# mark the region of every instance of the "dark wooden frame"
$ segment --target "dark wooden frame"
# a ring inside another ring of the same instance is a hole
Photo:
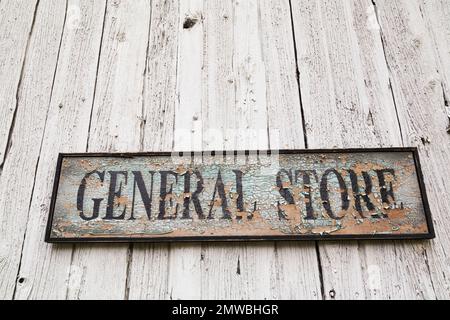
[[[153,152],[131,153],[74,153],[70,154],[64,153],[59,154],[57,164],[50,209],[45,238],[46,243],[131,243],[129,242],[140,243],[181,242],[227,242],[250,241],[323,241],[346,240],[430,240],[436,237],[430,210],[418,152],[418,148],[373,148],[367,149],[357,148],[355,149],[339,149],[325,150],[317,149],[295,150],[276,150],[280,154],[345,153],[366,153],[387,152],[391,153],[396,152],[409,152],[413,154],[423,204],[426,217],[428,232],[427,234],[399,234],[333,235],[306,235],[258,236],[216,236],[194,237],[135,238],[129,237],[87,238],[52,238],[51,233],[53,222],[53,218],[61,171],[62,162],[64,158],[85,157],[100,157],[125,158],[147,156],[171,156],[174,152]],[[247,155],[256,152],[271,154],[273,151],[259,150],[261,151],[244,151]],[[225,151],[204,151],[196,153],[207,153],[213,155],[217,153],[224,153]],[[234,154],[243,153],[243,151],[234,151]],[[197,152],[183,152],[192,155]]]

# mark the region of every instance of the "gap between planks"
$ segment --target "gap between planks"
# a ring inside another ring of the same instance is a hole
[[[12,123],[9,134],[5,152],[3,162],[0,166],[0,175],[4,162],[6,162],[8,151],[10,147],[11,139],[14,128],[16,117],[19,105],[19,95],[21,88],[24,71],[25,66],[27,61],[29,46],[34,29],[40,2],[40,0],[37,0],[33,16],[32,26],[28,37],[25,55],[22,65],[18,87],[16,93],[16,106],[13,117]],[[14,300],[16,295],[17,285],[19,278],[23,255],[23,252],[27,230],[26,225],[21,246],[20,256],[17,271],[12,298]],[[33,183],[31,195],[29,201],[27,216],[29,217],[31,204],[33,197],[36,179],[36,174],[39,163],[39,155],[35,167],[35,173],[33,177]],[[41,140],[40,151],[42,148],[43,136],[42,134]],[[58,56],[61,45],[62,37],[62,33],[59,46]],[[53,78],[53,84],[55,78],[56,70],[56,66]],[[67,11],[67,4],[66,6],[66,13]],[[47,109],[47,116],[48,114],[48,107]],[[64,25],[63,28],[64,31]]]
[[[22,82],[24,74],[24,70],[27,60],[29,48],[30,43],[34,28],[40,0],[36,0],[36,4],[34,9],[32,21],[29,33],[28,32],[27,43],[25,49],[25,53],[22,61],[19,79],[15,95],[15,106],[12,117],[11,123],[9,129],[5,146],[5,150],[0,153],[1,158],[0,159],[0,178],[3,168],[4,164],[6,161],[7,155],[11,147],[11,142],[12,134],[14,130],[17,113],[18,108],[19,104],[19,96],[22,86]]]
[[[147,83],[148,64],[149,58],[150,42],[150,38],[152,23],[153,6],[151,3],[150,8],[147,38],[147,43],[145,59],[143,75],[143,84],[141,92],[142,105],[141,108],[141,116],[144,119],[141,119],[140,134],[140,150],[144,152],[145,126],[146,121],[145,116],[145,112],[146,98],[145,91]],[[128,301],[130,296],[131,276],[133,259],[134,247],[134,243],[130,243],[128,248],[127,255],[126,278],[124,299]]]
[[[317,256],[320,267],[320,251],[317,245]],[[22,65],[22,73],[23,71],[23,67],[25,64],[25,60],[27,56],[28,50],[28,45],[27,44],[27,49],[26,51],[25,58]],[[34,12],[33,27],[34,25],[34,20],[35,18],[39,2],[38,0],[36,7],[35,14]],[[323,298],[326,298],[324,297],[323,286],[323,279],[321,276],[322,294]],[[291,23],[293,23],[292,14],[292,7],[291,2],[290,0],[291,19]],[[128,261],[128,271],[130,268],[131,263],[132,265],[132,261],[130,258]],[[33,28],[32,28],[28,39],[28,43],[29,43],[32,34]],[[17,90],[17,97],[20,90],[20,86],[21,82],[20,81]],[[14,130],[14,119],[13,121],[13,125],[11,126],[10,133],[11,135],[13,128]],[[396,103],[393,91],[392,94],[392,98],[395,104],[397,104]],[[301,100],[301,91],[300,86],[299,84],[299,88],[300,102]],[[298,71],[297,51],[296,54],[296,61],[297,69]],[[307,143],[307,140],[306,129],[305,132],[305,143]],[[374,6],[375,10],[377,10],[376,5],[374,1],[372,1],[372,2]],[[387,67],[389,68],[389,64],[386,58],[385,56],[385,58]],[[97,75],[98,77],[98,72],[99,62],[97,65]],[[125,296],[127,299],[128,295],[127,292],[125,292]],[[398,118],[397,120],[399,123],[400,128],[401,128],[400,124],[400,120]],[[382,42],[384,46],[384,41],[382,36]],[[398,116],[398,110],[396,110],[397,118]],[[301,106],[302,110],[302,115],[303,113],[303,106]],[[132,247],[130,247],[131,253],[132,255]],[[99,53],[99,58],[100,60],[101,53]],[[148,58],[148,49],[147,51],[147,60]],[[94,100],[95,98],[95,89],[94,91]],[[106,13],[106,5],[105,7],[105,15]],[[100,51],[102,47],[102,45],[101,44],[100,47]],[[167,267],[169,268],[170,264],[170,262]],[[19,266],[19,271],[18,276],[20,272],[20,268]],[[146,79],[144,74],[144,81]],[[300,85],[300,79],[298,79],[299,83]],[[5,154],[5,158],[7,156],[6,152]],[[17,111],[17,107],[15,111],[16,113]],[[146,68],[145,72],[147,71],[147,67]],[[93,108],[92,106],[91,111],[91,113]],[[305,120],[304,117],[303,115],[303,120]],[[103,32],[104,30],[104,25],[103,27]],[[295,40],[295,35],[294,37],[294,42]],[[22,79],[22,74],[20,78]],[[391,92],[392,90],[392,85],[391,87]],[[402,135],[402,140],[403,138],[403,133]],[[128,288],[128,283],[126,287]],[[146,60],[146,65],[147,65],[147,61]],[[66,13],[67,15],[67,11],[66,9]],[[444,92],[444,96],[445,98],[445,94]],[[89,138],[87,141],[89,142]],[[128,278],[127,276],[127,280],[128,282]],[[62,35],[61,38],[62,40]],[[55,73],[56,75],[56,70]],[[97,79],[96,82],[97,84]],[[308,146],[307,144],[305,145]],[[87,147],[88,149],[88,144]],[[426,250],[425,253],[426,255]],[[322,276],[322,271],[321,274]]]

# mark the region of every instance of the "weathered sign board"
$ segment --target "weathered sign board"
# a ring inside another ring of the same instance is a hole
[[[47,242],[70,242],[189,241],[355,239],[432,239],[434,234],[416,149],[399,149],[282,151],[262,152],[203,153],[100,154],[62,154],[59,158],[46,238]]]

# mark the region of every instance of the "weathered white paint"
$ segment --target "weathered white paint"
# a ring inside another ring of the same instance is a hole
[[[301,106],[297,76],[297,70],[292,22],[289,18],[291,11],[289,1],[285,0],[270,1],[270,0],[259,1],[260,27],[259,31],[262,42],[262,53],[266,69],[267,107],[268,118],[269,148],[274,149],[305,149],[305,144]],[[280,299],[321,299],[321,285],[318,261],[316,254],[316,248],[314,243],[289,243],[281,242],[275,244],[275,256],[272,260],[272,273],[275,280],[272,286],[272,297]],[[297,270],[304,270],[298,273]]]
[[[150,17],[150,3],[145,0],[129,0],[125,1],[112,1],[108,2],[103,32],[103,36],[89,138],[89,152],[136,152],[141,151],[141,128],[143,124],[143,95],[144,79],[143,74],[145,69]],[[129,245],[79,245],[75,246],[70,269],[83,269],[79,284],[71,277],[68,292],[68,299],[123,299],[126,294],[126,287]]]
[[[419,4],[419,9],[427,28],[432,41],[431,45],[434,51],[439,74],[441,78],[441,83],[446,106],[446,107],[450,107],[450,60],[450,41],[448,40],[450,37],[450,25],[448,22],[450,18],[450,3],[445,0],[432,1],[430,0],[422,0]],[[450,119],[450,111],[447,111],[449,116]]]
[[[84,1],[70,0],[67,7],[72,9],[74,13],[78,7],[80,15],[78,20],[66,25],[64,30],[52,96],[43,141],[39,164],[37,168],[33,198],[30,205],[28,222],[19,277],[23,277],[26,281],[17,284],[16,299],[66,299],[68,292],[69,286],[73,284],[69,279],[75,279],[69,274],[75,274],[82,278],[84,265],[75,270],[71,265],[73,245],[52,246],[43,242],[54,178],[56,160],[59,152],[85,152],[89,130],[90,116],[92,108],[97,67],[105,10],[105,1]]]
[[[178,39],[177,90],[176,88],[175,112],[174,151],[202,151],[202,90],[203,44],[203,0],[179,1]],[[168,271],[168,293],[170,299],[201,299],[201,275],[200,271],[201,249],[201,244],[170,244]],[[192,19],[197,22],[190,28],[184,28],[186,18]]]
[[[393,82],[393,88],[404,139],[406,144],[420,146],[425,183],[428,191],[431,210],[433,214],[437,236],[433,242],[423,244],[424,250],[423,255],[427,262],[432,281],[433,288],[438,299],[449,298],[450,288],[449,276],[450,272],[449,256],[447,248],[450,242],[447,215],[450,206],[449,189],[450,173],[448,160],[450,155],[450,136],[447,132],[448,120],[442,86],[449,88],[448,73],[444,68],[447,57],[436,53],[444,51],[433,47],[440,43],[433,41],[425,20],[417,2],[407,1],[392,2],[388,1],[376,1],[386,49],[387,62],[390,68]],[[448,48],[448,42],[444,41],[443,46]],[[448,3],[444,11],[448,12]]]
[[[25,57],[27,50],[36,10],[37,0],[31,1],[0,1],[0,102],[0,174],[4,158],[7,151],[8,138],[15,113],[17,109],[17,98],[20,82],[22,75]]]
[[[204,149],[224,149],[228,150],[263,149],[269,148],[269,132],[274,148],[276,143],[283,141],[283,147],[303,146],[300,108],[297,83],[295,77],[295,60],[290,20],[278,19],[284,14],[289,15],[289,2],[249,1],[243,2],[233,1],[231,5],[221,4],[226,8],[219,8],[224,12],[208,10],[207,19],[212,16],[208,27],[222,36],[213,36],[208,33],[208,68],[207,72],[208,84],[208,108],[204,122],[209,125],[210,136],[203,139],[208,142]],[[320,284],[314,246],[302,244],[295,245],[303,249],[302,261],[305,273],[289,274],[289,266],[295,261],[295,255],[289,255],[291,244],[264,243],[262,244],[247,244],[234,248],[229,246],[207,245],[206,249],[203,269],[208,277],[202,282],[208,286],[202,290],[203,298],[248,299],[254,297],[262,299],[283,297],[298,298],[312,298],[320,296]],[[291,283],[303,285],[304,290],[290,290],[291,286],[285,282],[289,276]],[[297,143],[289,130],[296,132],[301,138]],[[298,126],[282,126],[283,120],[293,124],[297,121]],[[283,108],[286,99],[293,108]],[[231,49],[227,51],[222,49],[228,45]],[[313,277],[306,277],[305,274],[313,274]],[[215,137],[215,143],[209,143]]]
[[[440,100],[439,93],[439,87],[434,90],[434,97],[440,107],[437,116],[440,125],[433,129],[439,132],[440,140],[431,142],[436,145],[434,151],[442,154],[436,161],[433,158],[432,152],[428,153],[433,162],[438,161],[434,166],[433,175],[428,178],[429,184],[434,185],[433,179],[440,179],[441,185],[435,186],[432,192],[437,192],[433,199],[441,199],[439,201],[445,201],[440,196],[447,193],[448,181],[444,177],[440,177],[441,169],[439,169],[442,164],[448,168],[448,160],[445,153],[438,151],[449,145],[448,138],[442,130],[445,122],[440,108],[445,107],[449,119],[448,124],[450,130],[450,41],[448,40],[450,36],[450,25],[448,22],[450,18],[450,2],[444,0],[440,1],[423,1],[419,8],[433,40],[431,44],[435,54],[435,58],[438,69],[442,91],[443,100]],[[450,291],[450,287],[448,279],[449,265],[450,261],[445,249],[448,240],[448,236],[440,246],[440,238],[435,243],[436,248],[433,249],[430,259],[432,263],[430,267],[436,293],[439,299],[447,299]],[[444,216],[446,211],[441,211],[438,217],[441,221],[438,233],[439,237],[443,234],[446,235],[447,229]],[[448,202],[446,207],[439,207],[434,210],[448,210]],[[434,120],[429,119],[429,126],[433,126]]]
[[[205,38],[204,45],[206,49],[204,63],[204,102],[202,120],[204,124],[203,137],[203,150],[251,150],[268,149],[265,68],[262,59],[261,44],[259,39],[257,1],[206,1],[205,16]],[[208,299],[216,299],[220,297],[231,299],[247,299],[253,296],[265,297],[269,295],[271,278],[270,265],[275,248],[271,242],[266,244],[249,244],[231,245],[204,244],[202,255],[202,297]],[[267,274],[265,278],[255,282],[256,274]],[[256,264],[259,253],[260,263]]]
[[[15,289],[16,299],[57,298],[174,298],[321,298],[318,260],[313,244],[155,245],[90,247],[66,245],[51,246],[43,243],[57,152],[85,152],[89,137],[89,151],[108,151],[222,148],[274,147],[277,128],[284,147],[302,148],[304,140],[300,104],[300,93],[309,147],[419,145],[438,238],[434,242],[358,243],[321,244],[319,249],[325,298],[450,298],[448,245],[450,241],[445,215],[449,210],[449,141],[446,103],[449,99],[449,1],[408,0],[398,1],[376,0],[374,7],[371,1],[221,1],[109,1],[104,42],[101,46],[106,0],[70,0],[66,3],[41,0],[35,17],[36,1],[0,1],[0,153],[4,154],[9,135],[12,141],[0,179],[12,185],[10,189],[0,189],[2,235],[13,235],[0,251],[0,297],[11,298]],[[235,126],[265,130],[264,134],[234,133],[226,130]],[[124,108],[130,106],[120,119],[113,116],[98,122],[96,116]],[[300,91],[295,74],[294,36],[289,28],[293,22],[300,78]],[[191,29],[183,29],[186,16],[199,19]],[[101,267],[106,268],[111,275],[98,275]],[[119,120],[126,132],[114,127]],[[58,60],[57,50],[62,35],[62,44]],[[25,175],[35,181],[21,181]],[[15,284],[17,275],[25,281]],[[211,127],[211,119],[221,125]],[[15,125],[11,122],[17,109]]]
[[[47,116],[62,33],[66,8],[66,3],[57,0],[41,1],[36,14],[36,18],[27,56],[24,64],[20,90],[18,95],[16,121],[11,137],[11,146],[4,163],[0,187],[0,298],[11,299],[13,295],[20,263],[21,254],[28,218],[28,212],[34,186],[34,179],[41,149],[41,143]],[[40,47],[42,42],[46,43],[45,48]],[[9,109],[2,105],[0,110]],[[11,6],[17,2],[8,2]],[[8,67],[12,66],[8,62]]]
[[[234,129],[236,125],[236,120],[242,113],[236,110],[236,85],[233,67],[234,49],[233,37],[234,33],[234,26],[233,5],[232,1],[213,0],[215,1],[205,1],[204,16],[204,37],[201,45],[205,47],[203,78],[202,86],[203,92],[202,118],[203,128],[202,146],[204,150],[235,150],[237,145]],[[201,259],[201,292],[202,298],[211,299],[221,296],[231,298],[247,297],[249,288],[245,284],[246,277],[244,272],[238,274],[238,261],[243,252],[243,245],[236,245],[204,244]]]
[[[375,147],[402,146],[402,139],[396,113],[396,108],[390,88],[389,72],[384,55],[376,13],[371,1],[340,2],[336,1],[304,1],[293,5],[294,23],[297,43],[301,90],[309,148],[344,147]],[[370,243],[346,243],[319,244],[320,258],[322,263],[325,298],[332,299],[427,298],[434,298],[433,289],[423,256],[421,246],[405,245],[399,242],[393,243],[387,242],[374,245]],[[410,261],[400,259],[402,255],[414,257],[414,265],[410,265]]]
[[[143,100],[145,124],[142,135],[143,151],[167,151],[173,148],[175,105],[178,98],[176,93],[177,81],[179,18],[179,6],[177,1],[157,0],[152,3],[148,52],[144,83],[144,93]],[[133,246],[132,258],[129,264],[128,286],[128,299],[168,299],[169,244],[137,244]]]

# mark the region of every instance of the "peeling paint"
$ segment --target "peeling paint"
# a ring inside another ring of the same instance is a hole
[[[235,157],[203,156],[203,163],[187,157],[176,164],[170,156],[160,155],[141,155],[121,157],[113,156],[66,156],[62,161],[58,190],[54,204],[54,210],[50,233],[50,240],[79,239],[99,240],[108,238],[161,240],[168,239],[203,239],[247,237],[258,239],[267,237],[356,236],[386,235],[391,236],[425,236],[430,233],[426,212],[422,199],[422,193],[413,153],[406,152],[366,152],[294,153],[279,154],[270,161],[251,161],[249,156],[239,160]],[[277,168],[274,172],[274,162]]]

